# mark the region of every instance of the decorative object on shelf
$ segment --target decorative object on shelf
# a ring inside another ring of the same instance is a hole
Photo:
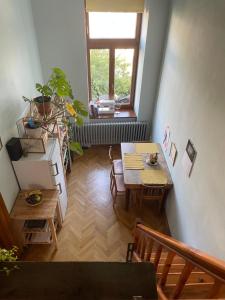
[[[169,156],[173,166],[174,166],[176,159],[177,155],[177,151],[176,147],[174,143],[171,143],[170,151]]]
[[[182,164],[188,177],[190,177],[193,167],[197,154],[196,150],[195,149],[192,142],[191,142],[189,138],[183,157],[182,162]]]
[[[48,136],[46,132],[45,133],[44,132],[40,138],[20,138],[20,141],[23,152],[23,154],[32,153],[45,153],[45,146],[48,139]]]
[[[69,131],[71,126],[70,117],[72,117],[75,123],[80,127],[83,123],[83,118],[88,116],[88,112],[82,102],[74,98],[72,88],[70,83],[67,78],[65,73],[59,68],[52,68],[52,73],[49,79],[46,84],[42,85],[38,83],[36,85],[36,90],[42,94],[42,96],[30,99],[23,97],[24,101],[29,102],[30,106],[30,115],[27,123],[32,122],[29,120],[37,121],[40,123],[40,127],[48,132],[53,133],[55,127],[59,120],[67,126],[69,127]],[[82,148],[78,142],[74,141],[70,141],[70,149],[81,155],[83,152]],[[35,115],[33,105],[35,104],[37,107],[39,115]]]
[[[40,138],[42,134],[43,130],[41,126],[41,122],[34,120],[31,118],[30,117],[26,123],[25,122],[24,128],[25,126],[25,131],[27,136],[33,138]]]
[[[18,259],[17,255],[18,249],[15,245],[13,248],[9,250],[1,248],[0,249],[0,263],[8,262],[12,262],[17,260]],[[14,270],[18,269],[18,266],[16,265],[10,266],[10,268],[7,266],[2,265],[0,269],[0,272],[5,272],[7,276]]]
[[[40,204],[41,204],[42,200],[42,192],[40,190],[36,190],[31,192],[26,196],[25,200],[26,202],[29,206],[36,206]]]

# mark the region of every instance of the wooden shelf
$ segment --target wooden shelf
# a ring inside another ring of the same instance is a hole
[[[26,233],[24,237],[25,237],[24,242],[25,245],[32,244],[51,244],[53,240],[52,241],[52,237],[51,232],[40,232],[36,233]]]

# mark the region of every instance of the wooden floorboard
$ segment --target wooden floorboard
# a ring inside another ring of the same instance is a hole
[[[158,215],[154,205],[145,205],[140,212],[133,202],[128,213],[124,209],[124,198],[118,199],[118,214],[116,217],[112,204],[112,200],[109,187],[109,177],[111,166],[108,157],[108,146],[95,146],[85,150],[84,155],[74,160],[71,173],[67,177],[69,202],[66,217],[61,230],[58,235],[58,242],[59,248],[56,252],[53,246],[45,245],[33,245],[24,250],[23,260],[34,261],[125,261],[127,245],[127,243],[133,241],[131,230],[137,216],[144,220],[146,224],[165,233],[169,232],[167,221],[165,214],[161,216]],[[113,148],[118,158],[120,155],[119,145]]]

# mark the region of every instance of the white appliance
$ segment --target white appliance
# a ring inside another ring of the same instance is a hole
[[[115,101],[113,100],[99,100],[95,103],[97,103],[97,107],[98,115],[110,114],[114,114],[115,110]]]
[[[28,153],[27,157],[22,157],[17,161],[12,161],[13,166],[21,189],[59,189],[59,201],[61,209],[62,219],[64,219],[66,212],[68,199],[67,195],[66,184],[64,174],[64,170],[62,162],[60,148],[59,143],[57,139],[49,139],[46,146],[46,153]]]
[[[107,100],[98,100],[97,104],[102,108],[105,107],[111,107],[109,108],[114,109],[115,105],[115,100],[111,100],[109,99]]]
[[[113,114],[115,113],[115,110],[109,107],[102,107],[104,108],[99,107],[97,108],[98,114],[98,115]]]

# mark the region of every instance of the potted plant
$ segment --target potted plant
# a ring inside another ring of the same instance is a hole
[[[36,90],[41,93],[41,96],[35,97],[34,99],[34,103],[35,103],[38,110],[39,114],[43,116],[48,115],[50,114],[52,109],[51,104],[51,98],[53,94],[53,92],[49,86],[47,85],[49,84],[42,85],[39,83],[37,83],[36,86]]]
[[[18,259],[17,255],[18,249],[15,245],[13,248],[9,250],[1,248],[0,249],[0,272],[5,272],[7,276],[8,274],[9,276],[10,272],[16,269],[18,269],[18,266],[14,264],[12,268],[10,264],[10,269],[8,265],[7,267],[7,262],[17,261],[16,260]]]
[[[45,104],[45,98],[47,104],[50,98],[50,106],[52,110],[52,114],[46,114],[46,110],[48,111],[46,107],[42,110],[43,114],[39,112],[41,116],[43,116],[38,126],[48,131],[49,125],[58,122],[56,121],[60,118],[70,130],[73,120],[79,127],[83,124],[83,118],[88,116],[88,113],[83,103],[76,99],[74,97],[71,85],[62,69],[56,67],[52,69],[52,73],[47,83],[43,85],[36,83],[36,89],[42,94],[40,102],[41,106]],[[83,154],[82,148],[78,142],[70,140],[70,149],[75,152],[79,154]],[[24,100],[29,102],[31,107],[33,101],[37,106],[37,98],[30,99],[23,97]],[[31,118],[32,120],[32,114],[30,111]],[[49,97],[48,99],[43,97]],[[35,122],[34,118],[32,122]],[[72,123],[70,119],[73,119]]]

